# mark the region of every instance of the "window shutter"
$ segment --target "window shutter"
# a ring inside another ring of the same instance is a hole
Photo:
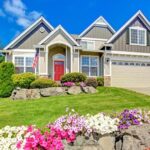
[[[130,44],[130,32],[129,27],[126,32],[126,44]]]
[[[147,29],[147,46],[150,46],[150,33]]]

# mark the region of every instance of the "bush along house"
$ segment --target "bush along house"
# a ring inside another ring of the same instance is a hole
[[[43,17],[41,17],[30,26],[22,33],[16,38],[7,45],[4,49],[6,53],[6,61],[15,63],[16,73],[29,72],[33,72],[38,75],[48,77],[54,79],[55,81],[59,81],[62,75],[71,72],[80,72],[85,73],[88,77],[92,77],[103,76],[105,81],[105,86],[126,87],[149,87],[150,85],[150,24],[148,19],[144,15],[141,11],[139,11],[132,17],[116,32],[108,22],[102,17],[100,17],[97,19],[79,35],[71,34],[66,31],[61,25],[55,28]],[[34,64],[34,70],[33,67],[33,62]]]

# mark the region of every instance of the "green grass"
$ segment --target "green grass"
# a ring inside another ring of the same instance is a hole
[[[39,127],[44,127],[48,122],[53,121],[58,117],[66,113],[65,112],[66,107],[74,108],[75,110],[81,114],[87,114],[85,113],[95,114],[99,112],[104,112],[108,113],[119,112],[126,108],[130,109],[131,108],[137,108],[150,109],[150,96],[143,95],[141,94],[126,90],[118,88],[111,88],[101,87],[97,89],[100,91],[96,94],[84,94],[76,96],[60,96],[56,97],[42,98],[38,100],[22,101],[13,101],[9,99],[0,99],[0,128],[5,126],[8,125],[14,126],[15,125],[24,125],[35,124]]]

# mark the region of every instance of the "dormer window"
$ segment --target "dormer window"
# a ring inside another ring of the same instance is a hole
[[[83,49],[86,50],[95,50],[95,42],[93,41],[83,41],[83,39],[80,43]]]
[[[147,35],[146,37],[147,34],[146,29],[139,27],[130,27],[130,45],[137,45],[146,46],[147,42]]]

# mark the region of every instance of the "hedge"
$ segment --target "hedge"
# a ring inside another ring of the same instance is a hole
[[[13,63],[7,62],[3,62],[1,63],[0,64],[0,97],[8,97],[10,96],[12,91],[13,91],[14,87],[11,77],[15,72],[15,69]]]
[[[22,73],[20,74],[14,74],[12,77],[13,82],[15,87],[26,88],[30,88],[30,84],[36,79],[36,75],[32,73]]]
[[[85,74],[76,72],[72,73],[68,73],[64,75],[61,79],[61,83],[68,82],[76,82],[74,83],[79,82],[84,82],[86,79],[87,78]]]
[[[30,87],[33,88],[44,88],[53,87],[57,87],[58,86],[56,82],[50,79],[46,78],[39,78],[37,79],[31,83]]]

